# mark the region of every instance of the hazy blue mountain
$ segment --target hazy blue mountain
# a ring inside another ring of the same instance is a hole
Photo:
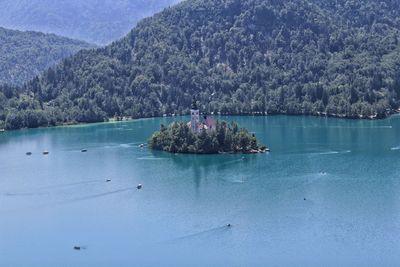
[[[103,44],[109,43],[125,35],[138,21],[144,17],[149,16],[180,0],[0,0],[0,25],[6,28],[22,30],[31,30],[49,33],[53,33],[75,39],[84,40],[90,43]]]
[[[398,1],[390,0],[375,1],[327,0],[188,0],[142,21],[124,38],[108,46],[79,53],[34,79],[17,91],[10,88],[1,89],[4,107],[0,114],[0,119],[8,129],[75,122],[91,122],[102,121],[113,116],[150,117],[166,114],[187,114],[194,95],[204,111],[225,114],[290,114],[325,115],[352,118],[383,118],[400,107],[400,5]]]
[[[62,37],[52,34],[46,34],[35,32],[24,32],[2,28],[0,26],[0,84],[9,84],[20,85],[38,75],[51,66],[53,66],[63,59],[74,54],[79,50],[94,47],[85,42]]]

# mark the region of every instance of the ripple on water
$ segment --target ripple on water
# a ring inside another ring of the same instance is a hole
[[[223,181],[234,184],[244,184],[246,182],[246,178],[244,177],[235,177],[231,178],[222,178]]]
[[[346,154],[351,153],[351,150],[347,150],[343,151],[327,151],[319,152],[309,153],[312,155],[329,155],[342,154]]]
[[[138,160],[166,160],[167,158],[152,157],[150,156],[148,157],[140,157],[136,159]]]
[[[120,147],[124,148],[128,148],[132,147],[132,145],[128,144],[120,144]]]

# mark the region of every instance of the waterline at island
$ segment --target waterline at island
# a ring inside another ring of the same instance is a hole
[[[228,124],[227,122],[215,120],[211,117],[204,115],[200,120],[200,111],[194,98],[191,108],[191,121],[187,123],[183,122],[174,122],[168,126],[161,125],[160,131],[154,133],[149,141],[149,148],[157,150],[166,151],[172,153],[201,154],[236,153],[263,153],[270,150],[266,147],[259,144],[256,138],[255,134],[251,134],[244,128],[240,128],[238,124],[234,122]]]
[[[211,130],[202,129],[199,133],[192,132],[188,125],[183,122],[175,122],[166,127],[167,126],[161,125],[161,130],[153,134],[149,141],[149,147],[152,149],[164,151],[172,153],[199,154],[242,153],[246,154],[255,153],[264,153],[270,150],[266,147],[259,144],[254,134],[250,134],[245,128],[239,128],[238,124],[233,122],[229,124],[224,121],[217,121],[215,130],[211,131]]]

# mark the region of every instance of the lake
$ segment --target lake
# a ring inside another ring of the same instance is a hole
[[[377,121],[362,121],[307,117],[274,116],[270,117],[220,117],[229,121],[234,120],[256,134],[259,140],[271,148],[272,153],[255,155],[176,155],[139,148],[160,125],[172,122],[175,118],[160,118],[122,122],[15,131],[0,134],[0,266],[217,266],[398,266],[400,259],[400,115]],[[144,185],[141,191],[135,188],[139,183]],[[73,250],[74,246],[80,246],[81,250]],[[50,155],[42,154],[46,149]]]

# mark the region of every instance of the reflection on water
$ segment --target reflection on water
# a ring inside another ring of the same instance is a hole
[[[16,131],[0,134],[0,214],[5,214],[0,221],[0,266],[151,266],[263,266],[267,264],[281,266],[396,266],[400,259],[400,158],[398,154],[400,139],[400,115],[381,121],[362,121],[304,117],[275,116],[271,117],[221,117],[226,120],[234,120],[256,134],[261,142],[271,147],[272,153],[255,155],[182,155],[153,151],[140,147],[161,124],[167,124],[175,119],[188,120],[184,117],[151,119],[126,122]],[[72,248],[83,244],[89,249],[78,252]],[[43,150],[48,150],[51,154],[43,156]],[[138,184],[143,184],[142,190],[135,189]],[[27,151],[34,153],[29,157],[25,155]]]

